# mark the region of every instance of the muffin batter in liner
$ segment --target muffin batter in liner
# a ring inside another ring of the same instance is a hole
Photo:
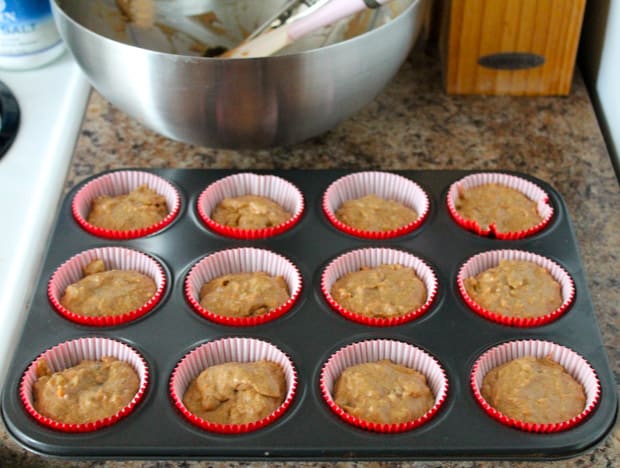
[[[48,296],[50,301],[59,314],[73,322],[91,326],[113,326],[123,324],[135,320],[151,311],[159,302],[164,294],[167,282],[163,268],[155,259],[143,253],[123,247],[99,247],[82,252],[74,256],[61,265],[53,274],[48,284]],[[83,268],[95,259],[102,259],[108,270],[114,269],[123,270],[135,270],[153,279],[157,288],[155,294],[139,308],[117,316],[88,316],[75,313],[64,307],[59,301],[68,286],[78,281],[84,277]]]
[[[100,337],[86,337],[60,343],[39,355],[29,366],[24,373],[20,382],[19,395],[26,411],[41,424],[58,431],[73,433],[91,432],[112,425],[131,414],[137,405],[142,399],[149,383],[149,370],[145,360],[137,351],[125,344],[112,339]],[[59,422],[41,414],[35,409],[33,401],[33,386],[37,379],[37,369],[39,361],[44,359],[53,373],[76,365],[83,360],[99,360],[107,356],[112,357],[130,364],[137,373],[140,381],[139,388],[132,400],[123,408],[115,414],[106,418],[92,422],[75,424]]]
[[[302,277],[296,266],[283,256],[267,250],[249,247],[244,248],[229,249],[216,252],[205,257],[194,265],[186,277],[184,289],[186,298],[198,314],[212,321],[229,326],[253,326],[272,321],[288,312],[293,306],[301,293],[302,285]],[[272,276],[282,276],[287,284],[290,297],[286,302],[264,314],[260,315],[244,317],[232,317],[221,315],[206,309],[200,305],[200,289],[206,282],[231,273],[265,272]]]
[[[407,431],[423,425],[432,419],[446,400],[449,385],[445,371],[436,359],[425,351],[410,344],[393,340],[381,339],[376,339],[357,342],[346,346],[332,354],[322,368],[320,376],[320,386],[322,395],[329,408],[344,421],[354,426],[371,431],[383,433],[395,433]],[[339,377],[346,368],[359,364],[378,361],[388,359],[398,364],[411,368],[425,375],[427,382],[435,398],[435,403],[429,411],[419,418],[409,422],[390,424],[382,424],[360,419],[346,412],[336,404],[332,393],[336,382]]]
[[[200,345],[188,353],[179,361],[171,375],[169,386],[170,394],[174,405],[187,420],[196,426],[211,432],[230,434],[237,434],[251,432],[262,428],[274,422],[284,414],[291,404],[295,396],[297,385],[297,373],[291,360],[286,354],[270,343],[252,338],[232,337],[211,341]],[[220,424],[207,421],[191,413],[183,403],[183,396],[192,380],[208,367],[229,362],[253,362],[263,360],[274,362],[280,365],[284,372],[286,383],[286,395],[283,403],[271,414],[261,420],[242,424]]]
[[[437,294],[438,284],[437,278],[433,271],[425,262],[411,254],[403,251],[386,248],[366,248],[352,251],[344,254],[331,261],[325,269],[321,277],[321,290],[328,304],[336,311],[347,319],[370,326],[393,326],[409,322],[420,317],[429,310]],[[425,285],[427,292],[427,298],[424,304],[419,307],[400,316],[386,318],[378,317],[370,317],[348,310],[337,302],[333,297],[330,292],[334,283],[345,274],[358,271],[363,267],[375,267],[382,264],[398,264],[414,270],[416,274]]]
[[[387,239],[401,236],[411,232],[421,226],[428,214],[430,207],[430,202],[426,193],[414,182],[402,176],[386,172],[371,172],[359,172],[345,176],[333,182],[324,193],[322,204],[323,212],[331,224],[339,230],[353,236],[368,239]],[[419,217],[412,222],[393,230],[387,231],[365,231],[347,225],[336,218],[335,214],[337,210],[345,201],[359,198],[372,194],[387,200],[393,200],[415,210]]]
[[[118,171],[103,175],[92,180],[83,186],[76,194],[72,202],[72,212],[75,219],[80,226],[88,232],[99,237],[117,240],[132,239],[146,236],[161,230],[170,224],[176,218],[180,211],[181,201],[179,192],[172,184],[161,177],[151,173],[139,171]],[[168,214],[164,219],[152,225],[136,229],[120,231],[95,226],[87,221],[88,215],[91,209],[91,205],[95,198],[102,196],[116,196],[126,194],[145,184],[166,199]]]
[[[554,209],[550,203],[548,194],[532,182],[516,176],[500,173],[477,173],[465,177],[455,182],[450,186],[446,199],[448,210],[455,222],[465,229],[485,237],[491,237],[504,240],[513,240],[525,238],[535,234],[547,227],[553,217]],[[487,226],[481,226],[474,220],[463,218],[456,209],[456,201],[462,191],[485,184],[493,184],[502,185],[517,190],[537,204],[537,211],[542,220],[536,225],[522,231],[512,232],[499,232],[494,224]]]
[[[500,324],[517,327],[537,327],[551,322],[557,319],[565,313],[573,302],[575,294],[574,282],[566,270],[556,263],[546,258],[536,254],[524,251],[506,249],[508,250],[497,250],[479,253],[467,260],[460,269],[457,278],[457,286],[462,298],[473,311],[487,319]],[[536,317],[512,317],[488,310],[475,302],[466,291],[464,280],[497,266],[502,259],[528,261],[546,269],[554,279],[559,283],[563,302],[560,307],[550,313]]]
[[[303,196],[297,187],[288,181],[277,176],[269,175],[261,175],[250,173],[241,173],[222,178],[207,187],[199,196],[197,202],[197,209],[199,216],[206,226],[217,233],[227,237],[239,239],[259,239],[271,237],[281,234],[289,230],[299,222],[305,208]],[[260,229],[243,229],[224,225],[216,222],[210,216],[217,205],[226,198],[237,197],[244,195],[255,195],[269,198],[278,204],[285,210],[292,214],[291,218],[279,225]]]
[[[584,358],[572,350],[568,348],[552,342],[539,340],[523,340],[507,342],[492,348],[483,353],[476,361],[472,369],[470,377],[470,385],[476,400],[486,413],[501,423],[527,432],[542,433],[553,433],[567,430],[579,424],[593,411],[600,399],[600,384],[594,370]],[[485,376],[492,369],[507,362],[525,356],[532,356],[538,358],[550,356],[552,360],[563,366],[569,374],[583,386],[586,397],[585,409],[578,415],[562,423],[539,424],[513,419],[501,413],[490,405],[481,394],[482,383]]]

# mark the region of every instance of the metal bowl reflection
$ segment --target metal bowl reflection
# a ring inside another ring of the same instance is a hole
[[[135,46],[114,38],[110,24],[101,21],[101,12],[96,10],[97,3],[78,0],[54,0],[52,4],[57,26],[67,46],[95,89],[115,106],[153,130],[175,140],[208,147],[236,149],[256,149],[293,144],[324,133],[357,111],[374,98],[395,75],[413,45],[421,26],[423,0],[397,0],[386,6],[400,5],[401,10],[388,22],[358,36],[326,46],[303,51],[286,51],[277,56],[248,59],[221,59],[162,52]]]

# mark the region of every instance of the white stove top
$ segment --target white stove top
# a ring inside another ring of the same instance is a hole
[[[39,274],[52,223],[56,216],[67,173],[88,100],[90,87],[85,77],[70,55],[66,52],[61,58],[43,68],[21,72],[0,71],[0,79],[14,92],[20,108],[20,124],[17,136],[9,150],[0,161],[0,385],[4,382],[5,376],[22,329],[33,291],[34,284]]]

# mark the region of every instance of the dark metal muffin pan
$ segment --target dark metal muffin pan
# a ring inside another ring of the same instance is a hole
[[[306,211],[294,229],[273,238],[256,241],[239,241],[211,233],[199,220],[195,207],[198,195],[211,182],[240,171],[151,169],[177,186],[183,199],[179,217],[163,231],[136,240],[110,241],[85,233],[72,218],[70,206],[78,185],[67,196],[62,204],[22,335],[2,395],[2,416],[11,435],[28,450],[46,455],[78,459],[115,458],[266,460],[270,459],[355,460],[372,459],[550,459],[571,457],[596,445],[611,431],[617,416],[617,397],[614,382],[591,302],[575,237],[563,199],[549,184],[524,174],[515,174],[535,182],[549,194],[556,212],[548,228],[529,238],[510,242],[483,238],[460,228],[450,217],[444,203],[449,185],[471,171],[392,171],[416,181],[431,198],[431,213],[419,229],[403,237],[382,241],[361,240],[335,230],[321,212],[321,196],[331,182],[352,171],[253,171],[278,175],[297,185],[305,197]],[[222,435],[206,432],[188,423],[173,406],[168,392],[169,377],[176,363],[190,350],[207,340],[231,336],[255,337],[271,342],[293,358],[300,382],[293,404],[280,420],[258,431],[240,435]],[[43,351],[63,341],[84,336],[106,336],[126,342],[142,353],[150,366],[151,382],[145,397],[132,414],[111,427],[85,434],[65,434],[41,426],[25,412],[18,395],[19,380],[26,367]],[[447,401],[432,420],[419,428],[399,434],[377,434],[349,426],[329,410],[319,391],[320,368],[332,353],[348,343],[371,338],[388,338],[415,344],[436,357],[447,373],[450,386]],[[497,344],[516,339],[545,339],[568,347],[582,355],[594,367],[601,384],[601,401],[589,417],[581,424],[565,432],[550,434],[529,433],[505,426],[489,417],[474,399],[469,383],[472,364],[483,351]],[[74,324],[57,314],[47,298],[47,283],[54,270],[72,255],[92,247],[121,244],[147,253],[162,261],[169,279],[169,287],[159,306],[137,321],[111,328],[94,328]],[[290,312],[272,322],[250,328],[235,328],[211,323],[194,312],[183,295],[183,282],[190,267],[202,257],[217,250],[242,246],[257,246],[282,254],[298,266],[305,282],[300,299]],[[369,327],[346,320],[327,305],[319,289],[320,275],[327,262],[345,251],[370,246],[384,246],[407,250],[428,262],[439,279],[437,301],[424,316],[407,324],[386,328]],[[506,248],[523,249],[548,257],[563,266],[575,281],[576,299],[566,314],[548,325],[529,329],[514,328],[492,323],[472,312],[459,296],[455,283],[458,269],[470,256],[482,251]]]

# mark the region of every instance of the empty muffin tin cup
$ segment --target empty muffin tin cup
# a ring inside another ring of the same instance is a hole
[[[305,207],[303,195],[299,189],[290,182],[280,177],[271,175],[260,175],[252,173],[241,173],[225,177],[209,185],[199,196],[197,202],[197,210],[200,218],[208,228],[219,234],[230,238],[252,240],[272,237],[283,233],[289,230],[299,222]],[[292,215],[284,222],[275,226],[257,229],[247,229],[223,225],[211,218],[212,211],[226,198],[239,197],[247,195],[253,195],[267,198],[275,202]]]
[[[289,311],[298,299],[302,289],[302,277],[296,266],[283,256],[267,250],[249,247],[218,251],[203,258],[192,267],[185,280],[185,297],[198,314],[207,319],[224,325],[241,327],[258,325],[272,321],[280,317]],[[264,314],[244,317],[222,315],[201,306],[200,301],[200,292],[202,285],[223,275],[252,272],[264,272],[272,276],[282,276],[287,284],[289,294],[289,298],[286,302]]]
[[[371,171],[354,173],[340,178],[333,182],[326,190],[323,196],[322,205],[323,212],[331,224],[340,231],[356,237],[367,239],[387,239],[401,236],[409,233],[420,227],[428,215],[430,207],[429,197],[419,185],[405,177],[387,172],[380,172]],[[346,201],[361,198],[368,195],[375,195],[383,199],[396,201],[416,211],[418,216],[414,221],[395,229],[387,231],[365,231],[345,224],[338,219],[335,214],[339,207]]]
[[[149,383],[149,370],[146,362],[140,354],[128,345],[112,339],[100,337],[86,337],[60,343],[39,355],[29,366],[24,373],[20,382],[19,395],[26,411],[39,423],[52,429],[63,432],[76,433],[92,432],[114,424],[131,414],[143,397]],[[86,423],[65,423],[57,421],[38,412],[34,405],[33,387],[38,378],[37,369],[40,362],[45,360],[51,372],[58,372],[77,365],[84,360],[100,360],[105,357],[112,357],[130,364],[139,376],[139,388],[132,400],[123,408],[115,414],[100,420]]]
[[[365,248],[352,251],[339,256],[330,262],[324,270],[321,279],[321,290],[328,304],[336,311],[347,319],[370,326],[391,326],[404,324],[420,317],[427,312],[432,305],[437,294],[438,284],[437,278],[433,271],[424,261],[409,253],[395,249],[385,248]],[[363,267],[373,268],[383,264],[397,264],[414,270],[416,274],[424,284],[427,292],[426,301],[419,307],[399,316],[389,317],[370,317],[347,309],[337,302],[331,294],[332,287],[337,280],[347,274],[358,271]]]
[[[549,200],[548,194],[534,183],[520,177],[501,173],[477,173],[463,177],[452,184],[449,188],[446,200],[449,213],[457,224],[467,230],[481,236],[495,238],[503,240],[514,240],[528,237],[539,232],[549,225],[554,213],[554,209]],[[508,187],[520,192],[535,203],[538,214],[542,219],[539,223],[525,230],[510,232],[500,232],[494,224],[488,226],[480,226],[476,221],[462,217],[456,209],[456,201],[463,192],[474,187],[488,184],[495,184]]]
[[[558,319],[566,312],[573,302],[575,295],[574,281],[564,268],[547,258],[530,252],[517,250],[506,249],[483,252],[472,257],[463,264],[457,275],[457,286],[461,296],[471,310],[483,317],[494,322],[504,325],[516,327],[535,327],[544,325]],[[562,304],[552,312],[540,316],[526,317],[510,316],[486,309],[474,301],[467,292],[465,285],[465,279],[475,276],[487,270],[498,266],[501,260],[513,260],[530,262],[547,270],[554,280],[559,283],[562,299]]]
[[[160,301],[165,291],[167,282],[164,270],[160,263],[150,256],[138,251],[122,247],[98,247],[77,254],[62,264],[52,275],[48,284],[48,298],[58,313],[70,321],[84,325],[101,327],[121,325],[137,319],[143,316],[153,309]],[[61,299],[68,286],[84,278],[83,268],[96,259],[101,259],[104,263],[107,270],[133,270],[148,276],[155,282],[156,290],[152,297],[138,308],[118,315],[100,316],[92,316],[79,314],[71,311],[61,304]]]
[[[129,170],[109,173],[96,178],[85,184],[74,196],[71,207],[73,215],[77,223],[86,231],[96,236],[108,239],[119,240],[133,239],[146,236],[161,230],[170,224],[179,214],[181,206],[181,199],[178,190],[169,182],[160,176],[147,172]],[[147,227],[128,230],[114,230],[96,226],[88,222],[88,216],[93,202],[96,198],[104,196],[114,196],[125,195],[143,185],[147,185],[151,189],[165,198],[168,210],[168,215],[160,221]]]
[[[395,433],[407,431],[425,424],[435,416],[447,398],[449,384],[445,371],[436,359],[424,350],[410,344],[393,340],[383,339],[376,339],[358,342],[348,345],[335,352],[323,365],[320,376],[320,387],[323,398],[327,405],[337,416],[350,425],[374,432],[385,433]],[[435,399],[434,404],[424,415],[414,420],[400,423],[378,423],[361,419],[348,413],[336,404],[333,393],[336,382],[345,369],[355,365],[377,361],[386,359],[415,370],[424,375]]]
[[[584,358],[572,350],[568,348],[552,342],[539,340],[522,340],[507,342],[489,349],[480,356],[475,362],[470,375],[470,385],[476,400],[487,414],[502,424],[528,432],[541,433],[550,433],[564,431],[574,427],[580,423],[593,411],[600,399],[600,383],[593,368]],[[552,423],[544,424],[522,421],[506,416],[491,406],[483,397],[481,391],[484,378],[489,371],[509,361],[526,356],[532,356],[538,358],[548,357],[563,367],[583,387],[586,399],[585,406],[582,412],[569,420],[558,423]]]
[[[273,423],[283,415],[292,403],[297,389],[297,373],[291,359],[273,344],[253,338],[233,337],[214,340],[200,345],[188,353],[179,361],[171,375],[169,386],[170,394],[174,405],[187,420],[194,425],[208,431],[227,434],[239,434],[255,431]],[[286,383],[286,393],[283,403],[271,414],[257,421],[241,424],[223,424],[207,421],[191,413],[185,406],[183,402],[183,397],[192,380],[208,367],[231,362],[254,362],[262,360],[273,362],[279,365],[283,370]]]

